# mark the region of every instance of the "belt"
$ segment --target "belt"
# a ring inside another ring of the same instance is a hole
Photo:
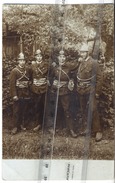
[[[16,86],[19,88],[28,88],[28,86],[29,82],[27,81],[21,81],[17,80],[16,82]]]
[[[95,78],[96,75],[93,76],[87,79],[82,79],[78,77],[80,76],[77,76],[78,83],[79,82],[91,82],[91,80]]]
[[[40,86],[47,83],[47,82],[46,78],[42,78],[38,79],[33,79],[33,84],[37,86]]]
[[[65,86],[68,82],[66,81],[61,81],[59,82],[58,80],[54,80],[53,82],[53,86],[57,87],[55,88],[60,88]]]
[[[91,86],[91,82],[78,82],[77,85],[77,87],[85,88],[86,87]]]

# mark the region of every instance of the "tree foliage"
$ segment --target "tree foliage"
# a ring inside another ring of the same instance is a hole
[[[79,48],[80,43],[84,41],[89,38],[94,38],[96,34],[97,27],[99,27],[101,22],[101,37],[113,36],[114,28],[113,30],[114,24],[113,26],[114,18],[114,8],[113,4],[97,5],[98,4],[93,5],[89,4],[85,5],[64,5],[66,6],[60,5],[30,5],[28,4],[24,5],[20,5],[13,4],[11,5],[3,5],[3,21],[8,23],[10,30],[15,30],[18,34],[22,35],[24,50],[25,53],[30,54],[30,50],[40,48],[44,51],[52,49],[53,47],[60,48],[63,44],[66,49],[71,48],[75,50]]]

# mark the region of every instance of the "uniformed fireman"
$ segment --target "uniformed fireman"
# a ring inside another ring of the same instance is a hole
[[[70,111],[70,92],[73,90],[74,86],[74,82],[70,77],[70,73],[74,66],[73,63],[71,66],[71,63],[66,61],[65,53],[62,49],[59,53],[58,60],[58,66],[54,67],[53,66],[52,76],[53,80],[52,84],[51,91],[58,94],[59,95],[59,99],[62,105],[64,112],[65,119],[66,121],[66,125],[68,130],[72,137],[77,137],[77,135],[74,131],[74,129],[72,117]],[[59,93],[56,92],[60,91],[59,92]]]
[[[32,83],[31,90],[33,98],[34,104],[35,119],[36,123],[37,123],[35,128],[32,130],[37,131],[41,128],[40,119],[40,114],[44,115],[43,114],[44,106],[45,94],[47,90],[48,82],[47,78],[48,70],[48,62],[43,61],[43,57],[42,56],[41,51],[39,48],[35,53],[35,61],[33,65],[32,63]]]
[[[84,122],[82,123],[86,123],[86,127],[90,122],[89,127],[91,125],[93,133],[96,135],[95,138],[96,141],[100,141],[102,138],[102,131],[101,127],[99,114],[97,105],[97,101],[96,96],[99,95],[100,95],[102,82],[102,73],[98,63],[96,60],[92,59],[92,57],[88,55],[88,45],[84,43],[81,47],[80,51],[81,57],[80,59],[81,61],[80,65],[78,69],[77,76],[77,91],[79,95],[80,104],[83,121]],[[83,125],[85,124],[81,124]]]
[[[16,134],[19,130],[26,130],[26,128],[24,126],[27,119],[27,109],[28,103],[30,99],[30,94],[29,85],[31,76],[30,71],[31,70],[27,67],[26,66],[26,62],[24,58],[24,54],[22,53],[20,53],[18,57],[18,65],[11,71],[10,78],[10,90],[11,96],[13,100],[13,115],[15,126],[13,130],[12,129],[12,134]]]

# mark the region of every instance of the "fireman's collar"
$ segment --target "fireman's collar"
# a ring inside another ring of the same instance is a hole
[[[37,65],[38,64],[40,64],[44,61],[41,60],[40,62],[36,60]]]

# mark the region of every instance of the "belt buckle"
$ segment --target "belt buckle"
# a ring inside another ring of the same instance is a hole
[[[80,86],[84,86],[84,84],[82,83],[80,83]]]

